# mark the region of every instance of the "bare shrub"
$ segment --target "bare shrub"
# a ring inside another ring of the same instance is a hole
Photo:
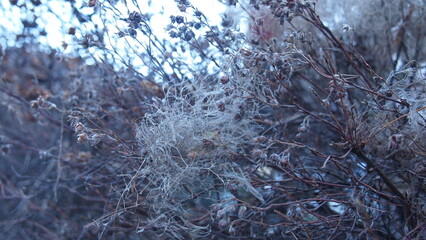
[[[66,29],[75,41],[71,44],[82,57],[68,57],[34,44],[35,25],[25,18],[23,34],[16,41],[23,47],[2,49],[0,93],[1,118],[0,207],[0,235],[6,238],[29,239],[95,238],[104,239],[224,239],[240,238],[261,239],[421,239],[425,234],[425,83],[423,35],[424,7],[419,1],[277,1],[224,1],[228,8],[219,27],[210,23],[208,17],[189,1],[175,1],[180,12],[171,16],[166,30],[171,39],[158,39],[153,28],[153,15],[142,11],[135,1],[127,2],[127,12],[120,12],[120,3],[113,1],[92,1],[84,6],[69,2],[74,16],[82,25]],[[25,11],[44,6],[35,1],[22,5],[10,1],[13,6]],[[90,28],[91,18],[99,17],[104,25]],[[245,32],[237,22],[240,18],[247,22]],[[92,15],[83,13],[79,8],[90,8]],[[109,30],[115,20],[114,34]]]

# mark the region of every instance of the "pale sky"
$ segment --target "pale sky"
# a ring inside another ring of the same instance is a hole
[[[128,17],[129,12],[138,11],[138,9],[131,0],[127,0],[127,7],[123,0],[119,0],[113,9],[107,0],[99,1],[105,5],[100,4],[102,9],[92,16],[92,22],[80,24],[77,19],[73,18],[71,14],[72,10],[69,3],[62,0],[42,0],[42,4],[36,7],[33,14],[37,17],[37,23],[39,28],[34,29],[36,36],[39,30],[44,28],[47,33],[47,37],[41,36],[36,40],[66,54],[71,53],[75,53],[77,49],[82,48],[74,41],[75,37],[81,38],[84,33],[93,30],[93,23],[101,26],[105,25],[111,39],[105,37],[106,48],[110,49],[115,48],[120,55],[124,56],[131,46],[135,52],[143,51],[142,45],[130,37],[117,38],[115,34],[122,30],[126,31],[128,23],[118,19]],[[142,13],[148,13],[152,14],[151,23],[151,27],[154,34],[160,39],[169,39],[172,43],[178,40],[170,38],[165,28],[170,22],[170,15],[183,15],[189,22],[192,18],[192,12],[184,13],[180,12],[174,0],[153,0],[151,6],[148,5],[149,0],[137,0]],[[0,32],[10,33],[10,38],[3,38],[6,34],[0,35],[0,45],[13,45],[15,41],[15,35],[22,33],[22,26],[21,19],[31,11],[20,10],[19,8],[11,6],[9,0],[0,0],[0,9],[4,14],[0,18]],[[225,5],[215,0],[189,0],[193,5],[205,14],[210,24],[215,25],[220,25],[221,19],[221,15],[226,9]],[[88,0],[76,0],[76,8],[83,6],[78,10],[85,14],[93,13],[94,8],[87,6]],[[143,63],[140,58],[136,57],[132,61],[132,65],[142,73],[146,74],[150,70]],[[77,26],[77,31],[75,36],[67,35],[69,27]],[[94,48],[89,48],[88,52],[95,57],[103,54]],[[192,59],[188,50],[187,52],[178,57],[185,59]],[[137,34],[137,40],[143,43],[146,42],[142,33]],[[87,51],[76,52],[81,56],[87,56]],[[93,59],[87,57],[87,63],[94,63]],[[67,43],[67,49],[63,48],[63,43]],[[28,3],[29,8],[33,6]],[[196,62],[196,58],[191,60]],[[78,29],[82,29],[81,33]]]
[[[41,37],[40,42],[49,44],[52,48],[61,48],[62,42],[71,43],[72,37],[66,34],[69,28],[73,26],[80,26],[79,22],[70,15],[72,11],[69,3],[59,0],[44,0],[41,5],[35,8],[35,14],[38,18],[37,22],[39,26],[44,27],[49,37],[47,38]],[[168,34],[164,29],[170,22],[170,15],[183,14],[177,9],[175,1],[171,0],[152,1],[151,7],[148,7],[148,0],[138,0],[141,9],[147,9],[147,12],[154,14],[151,21],[153,30],[156,36],[160,38],[168,38]],[[3,16],[0,16],[0,29],[4,32],[8,32],[16,34],[21,32],[22,28],[21,17],[27,14],[16,7],[11,7],[9,0],[0,0],[1,6],[5,9]],[[190,0],[191,3],[202,11],[206,15],[210,22],[216,24],[220,23],[221,19],[220,15],[225,9],[224,5],[215,0]],[[128,16],[128,11],[122,0],[115,7],[122,13],[122,17]],[[113,16],[111,16],[110,26],[107,25],[113,35],[117,32],[116,25],[112,25],[114,23]],[[132,1],[127,1],[130,12],[138,10],[132,3]],[[98,15],[93,18],[95,24],[102,25],[102,20]],[[91,13],[93,9],[87,7],[79,9],[82,13]],[[5,44],[5,41],[13,42],[13,39],[0,39],[0,44]],[[86,0],[76,0],[76,6],[80,6]],[[127,24],[123,21],[118,21],[119,24],[125,29]],[[50,13],[47,9],[51,9],[55,14]],[[85,24],[82,27],[83,29],[89,25]],[[189,18],[190,14],[184,14]],[[165,14],[161,14],[162,10]]]

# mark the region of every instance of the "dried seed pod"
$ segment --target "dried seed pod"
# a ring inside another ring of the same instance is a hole
[[[270,155],[270,160],[274,162],[279,162],[280,160],[280,156],[278,154],[274,153]]]
[[[395,149],[399,147],[403,142],[403,140],[404,136],[401,134],[393,134],[389,139],[388,149]]]
[[[7,145],[2,145],[1,148],[1,154],[4,155],[5,155],[10,153],[11,145],[9,144],[5,144]]]
[[[128,32],[130,36],[134,38],[135,36],[136,38],[137,33],[135,29],[131,28],[128,28]]]
[[[196,158],[197,154],[198,153],[192,151],[188,153],[187,157],[192,160]]]
[[[201,28],[201,24],[199,23],[195,23],[194,26],[195,29],[200,29]]]
[[[219,110],[219,111],[224,112],[225,110],[225,104],[223,102],[219,102],[216,104]]]
[[[95,0],[89,0],[88,2],[88,6],[91,7],[97,6],[96,5],[97,1]]]
[[[76,31],[76,27],[70,27],[68,30],[68,34],[71,35],[75,35]]]
[[[129,20],[132,22],[136,23],[140,23],[141,22],[143,18],[141,14],[139,12],[133,11],[135,12],[130,13],[128,19]]]
[[[182,16],[176,16],[175,19],[178,24],[180,24],[184,22],[184,17]]]
[[[84,128],[84,125],[80,122],[78,122],[78,123],[74,125],[74,130],[76,134],[78,134],[82,132]]]
[[[30,103],[30,107],[33,108],[38,108],[39,106],[38,102],[36,101],[31,101]]]
[[[40,95],[37,99],[37,103],[40,105],[42,105],[44,102],[44,100],[42,96]]]
[[[77,141],[78,143],[82,143],[86,141],[87,139],[87,134],[84,132],[80,134],[79,133]]]
[[[226,75],[225,75],[220,78],[220,82],[223,84],[225,84],[229,82],[229,77]]]

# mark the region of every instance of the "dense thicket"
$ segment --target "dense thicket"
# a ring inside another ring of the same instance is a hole
[[[3,13],[21,12],[22,31],[1,34],[0,95],[0,237],[6,239],[377,239],[423,239],[426,233],[426,190],[424,184],[426,173],[426,116],[425,39],[426,7],[423,1],[409,0],[381,1],[314,1],[296,0],[222,1],[226,8],[220,24],[211,23],[204,12],[185,0],[175,0],[178,12],[170,16],[165,38],[158,36],[156,13],[145,10],[152,4],[148,1],[60,1],[71,11],[59,30],[67,36],[60,49],[54,50],[43,42],[50,37],[44,16],[57,13],[46,1],[20,0],[0,8]]]

